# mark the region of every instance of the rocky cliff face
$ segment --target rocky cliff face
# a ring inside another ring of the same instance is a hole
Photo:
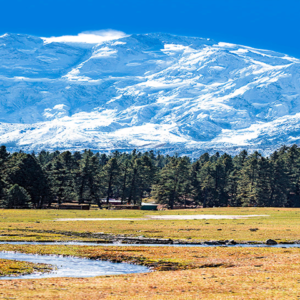
[[[5,144],[11,150],[81,150],[87,148],[103,151],[141,149],[153,149],[196,156],[205,151],[226,151],[233,154],[241,149],[260,150],[266,154],[283,144],[299,143],[300,136],[300,60],[283,54],[233,44],[219,43],[211,40],[162,34],[146,34],[126,36],[96,43],[71,42],[23,35],[5,34],[0,39],[0,144]]]

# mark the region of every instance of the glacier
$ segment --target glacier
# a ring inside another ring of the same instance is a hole
[[[235,154],[244,149],[251,151],[258,150],[267,155],[284,144],[289,145],[300,142],[300,60],[291,56],[271,51],[195,37],[187,37],[161,33],[145,34],[115,34],[105,38],[93,38],[88,34],[73,38],[46,38],[20,34],[5,34],[0,37],[0,143],[12,151],[68,150],[72,151],[88,149],[102,152],[140,150],[152,150],[195,157],[205,152],[224,152]]]

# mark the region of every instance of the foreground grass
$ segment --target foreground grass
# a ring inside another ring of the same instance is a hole
[[[107,259],[115,261],[134,262],[151,266],[160,271],[150,273],[129,275],[96,277],[97,278],[58,278],[26,280],[0,281],[0,298],[31,299],[74,299],[75,294],[77,299],[247,299],[296,299],[300,294],[300,272],[299,249],[255,248],[218,248],[124,247],[48,246],[25,246],[1,245],[0,250],[14,250],[28,253],[74,255],[82,257]],[[169,265],[165,269],[160,267]]]
[[[121,234],[131,236],[139,236],[159,238],[184,239],[188,241],[227,240],[232,239],[239,241],[264,241],[268,239],[274,239],[280,242],[287,242],[300,240],[300,209],[288,208],[208,208],[210,209],[178,210],[152,212],[150,211],[110,211],[106,210],[88,211],[44,210],[0,210],[0,240],[5,241],[21,240],[32,241],[68,241],[72,240],[93,241],[98,240],[88,233],[96,233],[101,232],[111,234]],[[228,215],[269,215],[269,217],[258,217],[247,219],[225,220],[159,220],[107,221],[55,221],[60,218],[140,218],[149,215],[171,215],[207,214]],[[86,236],[80,236],[83,232]]]
[[[12,260],[0,259],[0,278],[4,276],[17,276],[29,274],[34,273],[44,273],[49,272],[54,269],[53,268],[52,266],[45,264],[39,264],[28,262]]]

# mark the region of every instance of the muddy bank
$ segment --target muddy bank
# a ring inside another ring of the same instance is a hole
[[[18,231],[24,232],[56,234],[64,235],[75,239],[68,242],[78,242],[78,238],[90,238],[90,241],[79,241],[84,244],[88,243],[103,244],[127,244],[154,245],[212,245],[216,246],[229,245],[275,245],[279,244],[290,245],[295,245],[300,244],[300,240],[297,240],[285,242],[276,242],[275,240],[269,239],[265,241],[244,241],[224,240],[220,240],[200,241],[194,240],[191,242],[185,239],[175,239],[155,238],[151,238],[140,236],[136,236],[116,235],[100,232],[96,233],[86,232],[58,231],[52,230],[45,230],[23,229],[18,229]],[[44,240],[40,239],[39,242],[47,243],[60,242],[55,240]],[[1,240],[1,236],[0,237],[0,242],[6,243],[11,241]],[[23,240],[13,240],[18,243],[25,241]],[[37,241],[32,243],[38,243]],[[6,234],[1,235],[6,236]]]
[[[52,240],[26,241],[22,240],[18,241],[1,241],[0,239],[0,244],[7,244],[24,245],[28,244],[37,245],[41,244],[46,245],[71,245],[94,246],[129,246],[133,245],[140,246],[159,246],[198,247],[220,246],[237,247],[248,247],[246,246],[263,247],[267,246],[274,247],[300,247],[300,241],[280,242],[276,242],[275,240],[259,241],[246,241],[222,240],[200,241],[189,242],[185,240],[159,239],[154,238],[134,237],[126,237],[114,236],[108,235],[112,239],[107,240],[103,240],[79,241],[76,240],[72,241],[58,241]]]

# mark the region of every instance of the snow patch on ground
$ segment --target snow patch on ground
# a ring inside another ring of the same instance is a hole
[[[159,220],[196,220],[217,219],[246,219],[256,217],[269,217],[269,215],[168,215],[158,216],[150,215],[143,218],[62,218],[54,220],[56,221],[122,221],[127,221],[148,220],[154,220],[152,219]]]

